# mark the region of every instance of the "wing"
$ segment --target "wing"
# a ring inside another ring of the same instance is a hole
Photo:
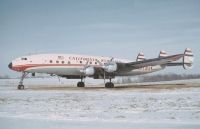
[[[173,55],[164,57],[149,59],[141,61],[132,62],[128,63],[117,63],[118,67],[118,71],[127,71],[136,69],[149,66],[162,65],[168,64],[169,63],[174,62],[178,60],[183,57],[184,57],[184,54],[176,54],[178,55]]]
[[[183,66],[184,69],[191,69],[193,65],[194,60],[194,56],[191,49],[190,48],[186,48],[184,54],[183,61],[181,62],[177,62],[167,63],[166,66]]]
[[[117,72],[125,71],[127,72],[132,70],[137,69],[148,66],[163,65],[167,65],[167,64],[178,60],[184,56],[184,54],[176,54],[178,55],[173,55],[165,57],[161,57],[157,58],[149,59],[141,61],[132,62],[126,63],[116,63],[117,65],[117,71],[114,72]],[[110,73],[108,72],[103,68],[105,67],[94,67],[95,71],[95,75],[103,75],[104,73],[105,70],[107,75],[108,74]]]

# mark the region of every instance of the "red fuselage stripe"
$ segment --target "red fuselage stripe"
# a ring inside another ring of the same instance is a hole
[[[48,66],[46,67],[50,66],[48,67],[55,66],[84,66],[84,64],[27,64],[23,65],[16,65],[12,67],[13,70],[18,71],[25,71],[26,69],[38,67],[44,67]],[[96,65],[94,65],[97,66],[98,68],[99,64],[98,66]],[[93,66],[93,65],[89,65],[92,66]]]

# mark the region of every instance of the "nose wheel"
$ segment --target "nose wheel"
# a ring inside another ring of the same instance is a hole
[[[24,88],[24,85],[18,85],[18,89],[21,90],[25,89]]]

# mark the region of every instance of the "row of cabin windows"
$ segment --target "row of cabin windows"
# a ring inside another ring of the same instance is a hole
[[[21,58],[21,60],[27,60],[27,58]]]
[[[61,61],[62,64],[65,64],[65,61]],[[50,63],[53,63],[52,59],[51,61],[50,59]],[[70,60],[69,62],[68,60],[68,64],[71,64]],[[58,61],[56,61],[56,63],[61,63]],[[81,64],[84,62],[80,61]],[[89,63],[92,64],[92,62]],[[94,63],[97,64],[97,62]]]
[[[65,64],[65,61],[61,61],[62,64]],[[53,61],[51,60],[48,62],[53,63]],[[58,61],[56,61],[56,63],[61,63]],[[68,64],[70,64],[70,61],[68,61]]]
[[[84,62],[80,61],[81,64]],[[92,64],[92,62],[89,63]],[[97,62],[94,63],[97,64]]]

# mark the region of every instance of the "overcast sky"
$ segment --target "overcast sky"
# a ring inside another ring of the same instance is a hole
[[[192,48],[195,55],[195,65],[193,69],[186,71],[181,68],[168,68],[161,73],[167,73],[171,72],[178,73],[199,73],[200,69],[199,67],[200,61],[199,57],[200,53],[200,0],[115,0],[0,0],[0,71],[0,75],[8,75],[13,76],[20,75],[8,69],[7,65],[14,58],[32,53],[71,53],[93,55],[98,55],[111,56],[135,60],[137,55],[140,51],[144,52],[146,58],[152,58],[157,57],[160,50],[164,50],[171,54],[183,53],[185,48],[188,47]]]

